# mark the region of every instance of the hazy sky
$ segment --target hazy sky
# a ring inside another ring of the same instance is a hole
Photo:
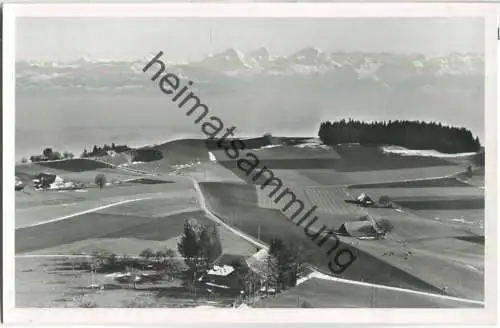
[[[198,59],[210,52],[216,52],[232,47],[246,51],[264,46],[273,54],[279,55],[295,51],[307,46],[313,46],[325,51],[417,52],[429,55],[438,55],[454,51],[463,52],[484,52],[484,30],[482,18],[410,18],[403,18],[19,18],[17,25],[17,60],[69,60],[85,56],[95,59],[141,59],[161,49],[172,59],[177,60],[183,59],[188,60]]]

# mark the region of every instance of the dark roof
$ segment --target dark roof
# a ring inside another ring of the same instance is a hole
[[[39,173],[36,177],[37,178],[45,177],[46,178],[54,178],[55,180],[56,176],[55,174],[46,173],[42,172],[43,173]]]
[[[246,267],[248,266],[244,257],[240,255],[228,254],[223,254],[213,263],[216,265],[222,266],[224,265],[228,265],[232,266],[235,262],[237,262],[245,266]]]
[[[350,221],[342,224],[340,228],[339,227],[339,232],[348,234],[353,237],[362,237],[375,236],[377,235],[377,231],[373,225],[372,221]]]

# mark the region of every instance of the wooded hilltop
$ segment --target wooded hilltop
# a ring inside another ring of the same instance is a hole
[[[481,151],[481,145],[478,137],[475,138],[469,129],[448,126],[433,122],[413,121],[404,120],[388,121],[380,121],[368,123],[350,119],[348,120],[343,119],[339,121],[326,121],[321,123],[318,134],[319,137],[323,143],[331,146],[344,143],[358,143],[362,145],[392,145],[399,146],[411,149],[422,150],[433,149],[443,153],[453,153],[476,152]]]

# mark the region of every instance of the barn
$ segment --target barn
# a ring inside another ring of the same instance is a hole
[[[342,224],[338,230],[338,234],[349,236],[357,238],[375,238],[379,236],[378,229],[376,228],[371,220],[360,220],[356,221],[349,221]]]

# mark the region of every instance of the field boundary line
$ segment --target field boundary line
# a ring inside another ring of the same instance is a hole
[[[223,226],[238,236],[255,245],[262,248],[267,250],[269,247],[263,243],[241,231],[238,230],[232,227],[219,218],[215,214],[210,211],[206,204],[206,201],[203,193],[200,188],[198,181],[191,177],[187,177],[192,181],[194,189],[195,189],[198,195],[199,200],[201,209],[205,212],[208,217],[217,223]]]
[[[365,282],[358,281],[339,278],[328,275],[315,270],[314,272],[307,276],[310,278],[314,278],[338,282],[355,285],[374,288],[386,290],[396,291],[423,296],[438,298],[442,299],[455,301],[468,303],[472,304],[485,305],[484,301],[480,301],[468,299],[457,297],[426,292],[408,289],[396,287],[382,285]]]
[[[32,224],[26,225],[24,226],[16,227],[16,230],[20,229],[33,227],[41,225],[55,222],[60,221],[74,217],[94,212],[112,207],[118,206],[121,205],[128,203],[144,200],[151,199],[150,197],[146,198],[142,198],[125,200],[105,205],[75,213],[64,216],[57,218],[43,221]]]
[[[393,183],[407,183],[425,181],[433,180],[448,179],[452,178],[453,179],[457,179],[457,175],[461,173],[461,171],[457,172],[446,175],[434,177],[429,177],[410,179],[394,180],[388,180],[384,182],[388,184]],[[358,185],[365,185],[367,186],[371,184],[381,184],[379,183],[367,183],[363,184],[360,183],[356,184],[349,184],[345,186],[348,188],[352,188],[357,186]],[[364,172],[368,172],[370,171],[366,171]],[[372,171],[375,172],[377,171]]]

